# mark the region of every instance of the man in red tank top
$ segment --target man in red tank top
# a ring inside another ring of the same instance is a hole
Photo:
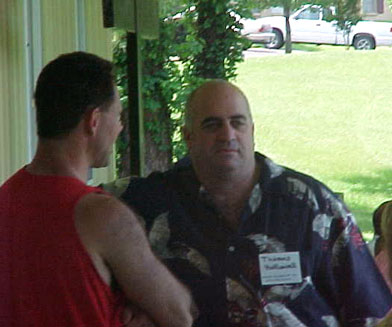
[[[157,326],[191,326],[192,322],[190,294],[153,255],[143,230],[133,212],[119,201],[95,188],[86,185],[89,168],[106,166],[115,140],[122,128],[120,120],[121,108],[118,93],[113,81],[112,63],[91,54],[76,52],[60,56],[45,67],[38,78],[35,93],[39,142],[33,162],[21,169],[0,187],[0,326],[70,327],[74,326],[103,327],[121,326],[125,303],[129,303],[141,309]]]

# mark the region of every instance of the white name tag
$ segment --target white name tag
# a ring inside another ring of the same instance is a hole
[[[301,270],[299,256],[299,252],[283,252],[281,253],[272,253],[260,254],[259,258],[261,281],[261,285],[285,284],[289,284],[298,283],[302,282]]]

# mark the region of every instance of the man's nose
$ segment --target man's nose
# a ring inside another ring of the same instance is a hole
[[[235,129],[231,126],[230,122],[227,122],[223,123],[219,131],[219,135],[218,135],[220,140],[227,141],[233,140],[235,137]]]

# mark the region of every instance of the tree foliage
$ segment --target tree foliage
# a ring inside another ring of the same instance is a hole
[[[239,32],[242,27],[235,15],[234,9],[229,1],[219,0],[197,0],[193,2],[195,10],[191,19],[194,23],[194,27],[193,31],[196,39],[201,45],[201,51],[192,58],[193,75],[204,78],[216,78],[229,79],[235,77],[236,64],[242,60],[242,50],[250,45],[242,38]]]
[[[177,49],[177,45],[174,41],[176,24],[168,24],[161,18],[160,25],[159,40],[142,40],[141,44],[142,62],[142,89],[145,138],[145,160],[146,172],[166,169],[171,162],[173,153],[172,137],[173,131],[178,130],[179,119],[170,119],[176,113],[176,109],[182,98],[181,92],[183,81],[180,67],[173,57],[183,50]],[[114,60],[117,70],[117,80],[124,109],[128,108],[127,62],[126,41],[126,34],[122,33],[114,45]],[[128,122],[124,121],[125,128],[117,140],[117,163],[119,176],[129,176],[129,166],[127,158],[129,154],[129,135]]]

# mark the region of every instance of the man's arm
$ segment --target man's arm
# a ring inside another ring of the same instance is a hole
[[[191,326],[192,322],[191,308],[192,302],[191,297],[187,289],[177,281],[164,265],[158,260],[152,252],[146,237],[144,231],[133,212],[118,200],[113,197],[95,193],[84,196],[75,209],[75,223],[81,239],[97,268],[103,272],[102,276],[105,280],[105,272],[99,262],[99,258],[109,266],[120,286],[128,299],[149,315],[156,324],[163,327],[176,326]]]

